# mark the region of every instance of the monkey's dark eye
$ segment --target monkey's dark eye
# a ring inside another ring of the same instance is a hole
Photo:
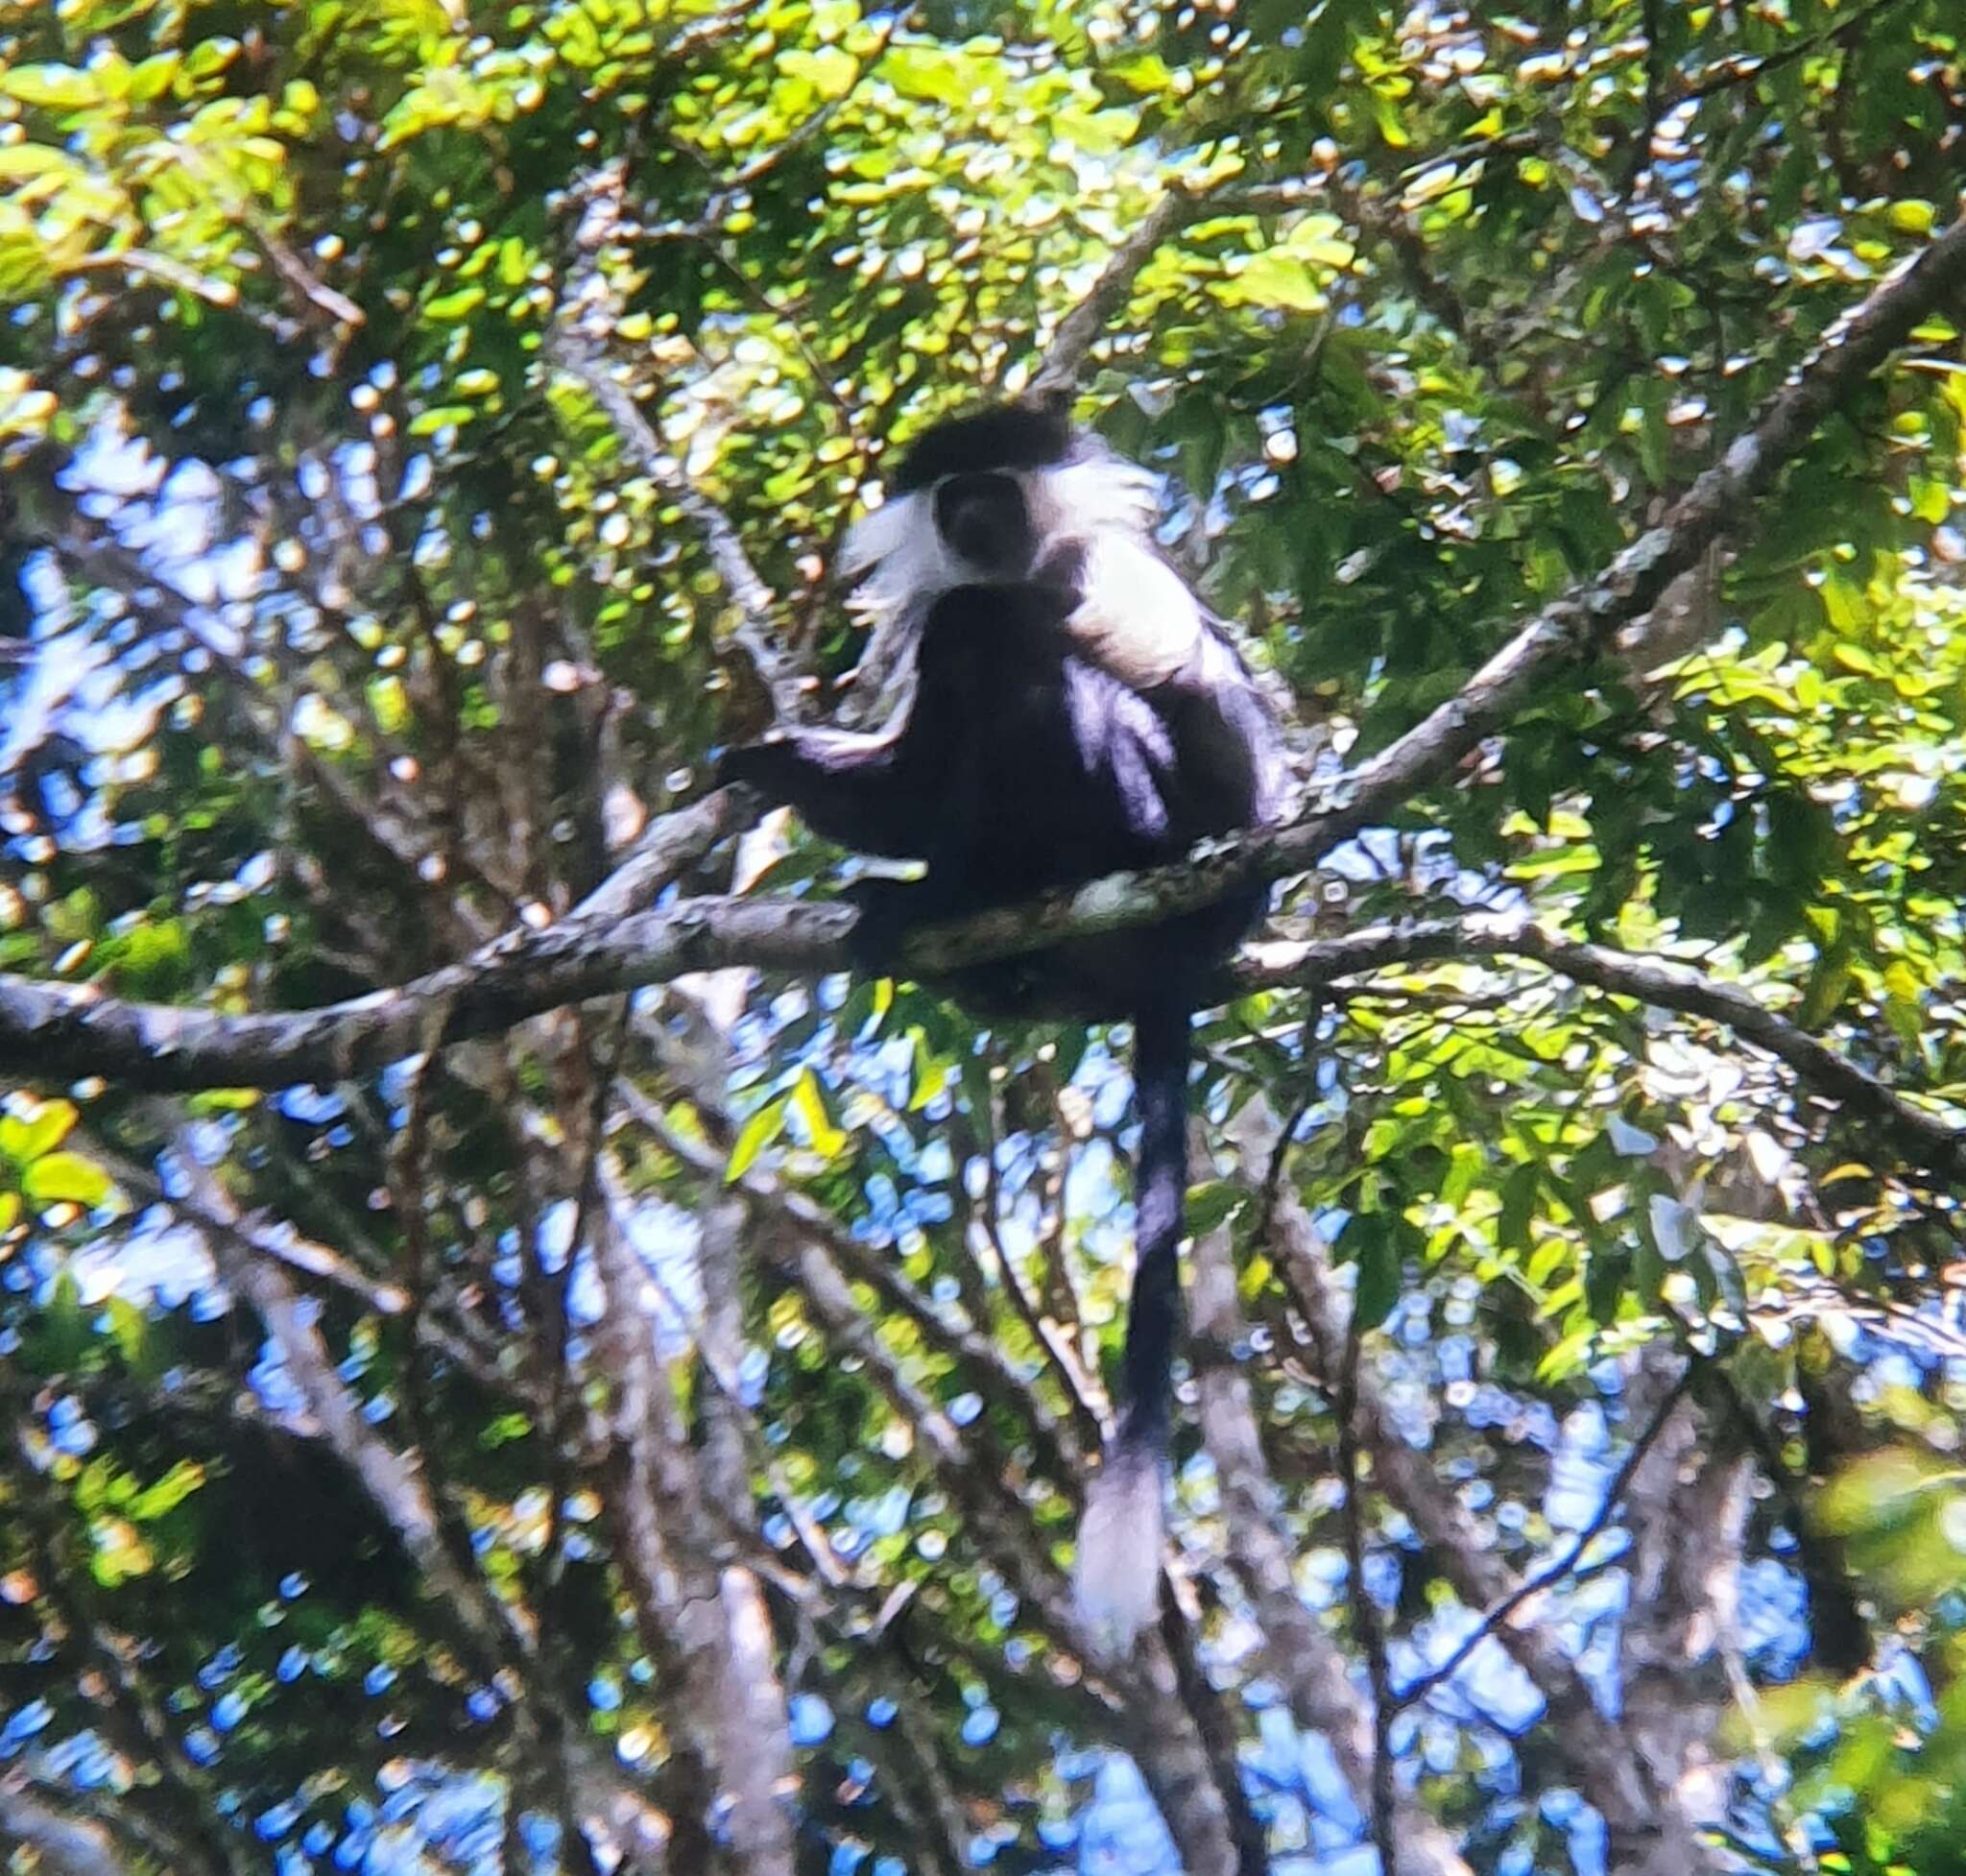
[[[938,530],[950,548],[979,573],[993,578],[1019,579],[1028,569],[1037,545],[1022,493],[1014,477],[996,472],[972,472],[949,476],[936,486],[935,516]]]

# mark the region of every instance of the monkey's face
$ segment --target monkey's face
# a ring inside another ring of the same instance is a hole
[[[984,584],[1021,581],[1031,572],[1040,541],[1019,476],[999,470],[951,474],[933,485],[934,525],[950,554],[961,563],[967,576]]]
[[[1111,537],[1145,542],[1159,508],[1154,478],[1074,433],[1061,409],[1009,403],[938,424],[917,441],[896,473],[884,502],[854,524],[846,541],[839,570],[856,589],[855,606],[866,617],[917,623],[937,595],[961,587],[1019,584],[1035,577],[1061,543]]]

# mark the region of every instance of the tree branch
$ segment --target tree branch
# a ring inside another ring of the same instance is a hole
[[[1335,1377],[1328,1370],[1324,1378],[1337,1426],[1338,1470],[1344,1493],[1341,1526],[1347,1565],[1346,1593],[1355,1635],[1365,1659],[1370,1698],[1369,1729],[1372,1744],[1368,1783],[1372,1838],[1381,1870],[1398,1870],[1400,1854],[1394,1761],[1391,1732],[1394,1716],[1385,1630],[1366,1577],[1366,1541],[1360,1453],[1357,1376],[1362,1334],[1358,1313],[1355,1310],[1347,1325],[1342,1355]]]
[[[1249,1374],[1241,1362],[1210,1359],[1197,1364],[1199,1413],[1208,1449],[1218,1470],[1224,1503],[1223,1526],[1229,1560],[1252,1603],[1263,1640],[1263,1664],[1281,1686],[1298,1723],[1325,1737],[1362,1814],[1372,1815],[1377,1729],[1351,1676],[1343,1649],[1298,1590],[1295,1569],[1300,1544],[1281,1515],[1279,1490],[1263,1452]],[[1196,1239],[1188,1308],[1195,1345],[1228,1352],[1241,1346],[1248,1333],[1236,1293],[1236,1269],[1226,1227]],[[1469,1876],[1451,1838],[1416,1803],[1396,1795],[1395,1856],[1384,1864],[1398,1876]]]
[[[108,1832],[100,1824],[71,1816],[44,1803],[26,1791],[0,1786],[0,1836],[28,1850],[49,1876],[128,1876],[129,1866]]]
[[[1110,256],[1097,280],[1060,323],[1030,386],[1037,397],[1070,397],[1085,360],[1108,325],[1125,306],[1135,281],[1164,241],[1194,222],[1217,215],[1278,213],[1307,206],[1325,186],[1323,177],[1265,182],[1234,181],[1204,188],[1170,186]]]
[[[651,426],[629,388],[591,339],[564,325],[549,338],[547,355],[553,365],[582,385],[614,431],[625,458],[681,510],[699,533],[713,568],[741,617],[734,634],[770,691],[779,716],[789,721],[805,714],[808,686],[802,672],[778,649],[770,621],[778,601],[755,567],[730,517],[689,481]]]
[[[539,1763],[554,1752],[582,1807],[604,1813],[644,1858],[652,1861],[653,1831],[640,1796],[604,1759],[588,1750],[581,1733],[560,1710],[534,1655],[531,1612],[503,1601],[465,1560],[452,1555],[420,1456],[399,1451],[369,1423],[348,1385],[343,1381],[314,1318],[276,1263],[249,1250],[235,1207],[223,1185],[181,1139],[173,1146],[176,1168],[200,1212],[228,1228],[209,1235],[226,1281],[246,1299],[279,1353],[308,1415],[331,1450],[356,1478],[432,1591],[427,1606],[487,1680],[510,1673],[524,1691],[509,1707],[516,1746]]]
[[[1704,98],[1714,93],[1755,82],[1796,61],[1835,45],[1858,45],[1866,28],[1905,0],[1872,0],[1872,4],[1860,8],[1823,31],[1764,53],[1742,52],[1723,57],[1691,77],[1671,98],[1673,105]]]
[[[1521,1579],[1508,1594],[1497,1599],[1445,1660],[1401,1691],[1396,1699],[1403,1708],[1420,1701],[1457,1673],[1480,1645],[1528,1600],[1573,1574],[1586,1551],[1610,1525],[1622,1504],[1630,1481],[1664,1429],[1691,1378],[1691,1367],[1685,1369],[1634,1441],[1608,1485],[1598,1507],[1561,1554],[1532,1575]]]
[[[461,1570],[443,1540],[439,1517],[413,1456],[396,1450],[365,1419],[360,1404],[342,1378],[311,1313],[277,1264],[247,1249],[234,1206],[215,1175],[201,1165],[190,1145],[180,1137],[172,1149],[176,1166],[200,1213],[228,1227],[208,1235],[225,1279],[246,1299],[279,1353],[307,1413],[331,1448],[361,1484],[456,1625],[478,1669],[490,1680],[519,1652],[519,1631],[482,1582]]]
[[[1179,188],[1169,188],[1158,201],[1111,256],[1092,287],[1061,322],[1030,388],[1036,397],[1070,397],[1086,357],[1110,321],[1125,303],[1137,277],[1169,236],[1206,211],[1207,197]]]
[[[1476,914],[1468,918],[1368,928],[1313,944],[1255,946],[1236,971],[1239,983],[1248,990],[1288,983],[1324,983],[1366,970],[1432,958],[1509,955],[1533,960],[1572,980],[1657,1007],[1725,1023],[1746,1042],[1782,1061],[1815,1091],[1837,1100],[1855,1115],[1881,1126],[1919,1165],[1935,1175],[1956,1177],[1966,1172],[1966,1133],[1940,1115],[1912,1101],[1762,1002],[1748,985],[1720,981],[1677,959],[1638,955],[1559,936],[1516,916]]]
[[[1605,1713],[1549,1624],[1503,1620],[1531,1592],[1479,1532],[1430,1452],[1412,1446],[1396,1426],[1374,1367],[1363,1363],[1353,1370],[1357,1431],[1370,1455],[1373,1481],[1440,1560],[1441,1571],[1465,1607],[1494,1610],[1475,1634],[1493,1633],[1546,1702],[1555,1759],[1620,1839],[1645,1829],[1662,1809],[1658,1794],[1642,1774],[1622,1723]],[[1329,1375],[1348,1345],[1350,1304],[1335,1279],[1325,1241],[1294,1191],[1281,1186],[1261,1238],[1308,1333],[1321,1368]],[[1258,1102],[1233,1122],[1246,1165],[1262,1135]],[[1423,1691],[1416,1685],[1398,1697],[1406,1706]],[[1618,1502],[1616,1492],[1606,1499],[1606,1516]],[[1694,1861],[1683,1875],[1707,1866]],[[1402,1855],[1412,1848],[1403,1834]]]
[[[1614,1485],[1624,1497],[1628,1615],[1618,1628],[1617,1664],[1624,1731],[1654,1799],[1653,1813],[1636,1828],[1609,1822],[1606,1864],[1632,1876],[1686,1876],[1686,1871],[1738,1869],[1738,1862],[1712,1840],[1728,1816],[1727,1781],[1715,1768],[1712,1743],[1733,1699],[1724,1658],[1738,1644],[1738,1579],[1751,1496],[1749,1463],[1728,1428],[1707,1425],[1685,1383],[1693,1367],[1663,1339],[1641,1350],[1626,1369],[1625,1399],[1634,1417],[1671,1397],[1638,1464],[1622,1468]]]
[[[543,1011],[734,962],[808,971],[843,968],[854,913],[847,906],[705,898],[669,909],[613,917],[588,909],[631,902],[653,886],[654,854],[709,839],[736,825],[737,807],[731,791],[719,791],[676,817],[695,837],[686,843],[669,819],[651,830],[625,865],[562,923],[539,932],[516,926],[461,962],[395,987],[306,1011],[229,1015],[199,1008],[131,1003],[106,997],[96,988],[0,974],[0,1070],[59,1080],[100,1072],[134,1088],[162,1091],[226,1086],[276,1088],[363,1075],[430,1046],[427,1018],[447,1001],[451,1007],[440,1043],[502,1032]]]
[[[1061,1425],[985,1331],[987,1327],[954,1325],[898,1265],[890,1246],[861,1239],[805,1193],[755,1166],[734,1183],[738,1193],[759,1215],[823,1250],[846,1280],[866,1284],[878,1296],[883,1310],[913,1322],[929,1347],[971,1373],[984,1398],[1028,1429],[1034,1456],[1048,1478],[1069,1490],[1082,1455],[1071,1431]],[[730,1142],[726,1126],[715,1125],[712,1139],[699,1146],[669,1123],[658,1106],[624,1080],[618,1091],[629,1112],[671,1152],[707,1179],[724,1181]],[[725,1117],[707,1110],[699,1094],[699,1111],[721,1124]],[[971,1439],[987,1439],[988,1427],[978,1425]]]
[[[735,964],[813,973],[845,968],[855,912],[840,903],[704,898],[598,925],[579,911],[545,932],[513,934],[467,960],[398,987],[308,1011],[241,1015],[121,1001],[80,987],[0,974],[0,1070],[60,1081],[97,1073],[141,1090],[320,1085],[372,1071],[426,1047],[428,1013],[450,998],[444,1044],[506,1029],[551,1007]],[[1966,1131],[1899,1092],[1762,1002],[1749,986],[1720,981],[1677,959],[1641,956],[1557,935],[1514,915],[1480,915],[1368,927],[1328,940],[1253,945],[1219,986],[1224,996],[1269,988],[1324,984],[1407,963],[1502,956],[1526,958],[1584,985],[1728,1025],[1744,1041],[1784,1062],[1810,1088],[1882,1129],[1915,1164],[1937,1177],[1966,1176]]]

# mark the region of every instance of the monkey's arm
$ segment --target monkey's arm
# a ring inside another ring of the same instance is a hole
[[[1104,538],[1091,543],[1072,541],[1058,549],[1038,572],[1038,582],[1059,594],[1060,625],[1077,656],[1127,685],[1152,706],[1174,740],[1176,784],[1198,818],[1223,829],[1265,825],[1281,814],[1287,776],[1274,719],[1238,657],[1176,572],[1143,544]]]
[[[745,782],[773,801],[792,806],[817,832],[855,851],[891,857],[921,857],[930,834],[934,795],[923,772],[923,753],[912,723],[886,734],[871,735],[815,728],[790,729],[727,752],[718,768],[719,782]]]
[[[1209,629],[1201,608],[1178,574],[1148,548],[1128,539],[1100,536],[1088,541],[1070,541],[1054,550],[1035,575],[1037,584],[1056,592],[1065,611],[1060,624],[1077,655],[1137,691],[1147,693],[1188,678]]]
[[[1177,782],[1203,818],[1226,830],[1265,827],[1283,817],[1288,786],[1288,770],[1277,723],[1233,646],[1214,628],[1205,626],[1189,661],[1167,682],[1143,693],[1166,725],[1174,743]]]

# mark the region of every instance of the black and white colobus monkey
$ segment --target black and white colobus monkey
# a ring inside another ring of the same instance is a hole
[[[883,505],[855,525],[842,560],[875,619],[875,646],[912,672],[912,695],[878,734],[798,728],[730,753],[721,774],[795,806],[820,833],[863,853],[925,861],[923,882],[868,881],[855,892],[875,949],[905,924],[962,916],[1119,871],[1176,860],[1199,841],[1277,819],[1287,776],[1274,721],[1229,639],[1153,546],[1153,480],[1073,427],[1060,404],[1008,403],[947,421],[925,433],[908,453]],[[1156,1612],[1187,1160],[1186,1110],[1189,1021],[1211,975],[1261,912],[1260,886],[1166,923],[1074,940],[1044,951],[961,969],[946,986],[979,1014],[1133,1020],[1135,1081],[1141,1134],[1136,1176],[1137,1251],[1115,1437],[1090,1490],[1079,1543],[1080,1603],[1115,1641],[1128,1641]]]

